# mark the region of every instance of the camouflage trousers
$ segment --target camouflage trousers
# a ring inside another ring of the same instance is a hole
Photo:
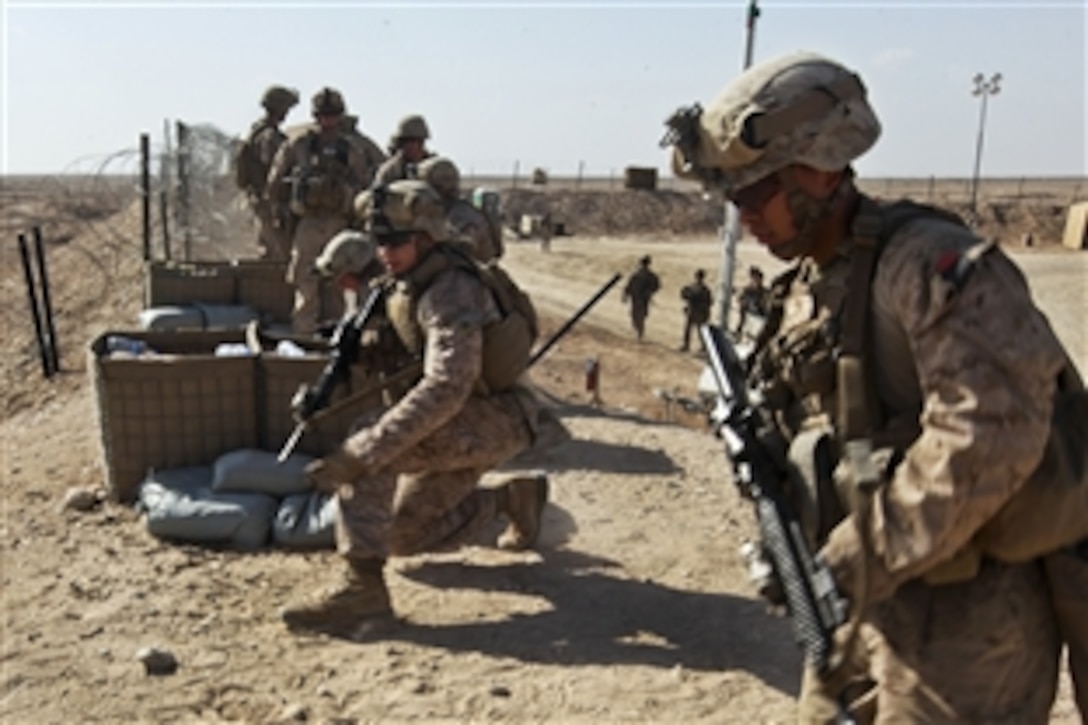
[[[888,600],[875,605],[851,663],[837,681],[851,683],[853,691],[844,697],[858,723],[1047,723],[1056,689],[1060,641],[1042,564],[1007,566],[987,561],[973,580],[944,586],[930,586],[917,579],[904,585]],[[829,692],[811,669],[804,674],[799,705],[799,723],[835,723],[835,693]]]
[[[291,241],[283,229],[276,225],[278,221],[272,211],[270,205],[264,202],[258,202],[253,207],[258,233],[257,241],[262,250],[260,259],[268,261],[287,261],[290,256]]]
[[[520,405],[512,394],[505,393],[486,397],[471,396],[462,410],[444,425],[380,471],[360,478],[341,490],[337,534],[338,551],[347,558],[358,559],[448,550],[477,541],[483,529],[499,515],[497,491],[477,486],[481,475],[529,446],[533,438]]]
[[[322,309],[321,298],[322,280],[313,270],[314,264],[327,242],[347,225],[347,220],[340,216],[304,216],[299,221],[292,242],[291,257],[287,272],[287,281],[295,286],[295,301],[292,316],[292,329],[295,334],[308,335],[316,331]]]

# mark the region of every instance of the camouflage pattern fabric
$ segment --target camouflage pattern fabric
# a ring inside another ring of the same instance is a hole
[[[499,250],[495,250],[489,224],[485,214],[464,200],[458,199],[447,205],[447,223],[449,230],[448,240],[465,243],[478,261],[487,262],[497,258]]]
[[[347,223],[346,218],[333,216],[329,217],[307,216],[300,219],[294,235],[286,279],[295,286],[295,299],[292,315],[292,332],[301,335],[310,335],[316,332],[322,314],[321,301],[322,278],[314,269],[315,264],[326,244],[338,233],[344,229]]]
[[[341,492],[338,545],[341,552],[351,557],[382,556],[453,547],[469,541],[498,514],[496,493],[476,487],[481,474],[530,445],[532,437],[528,419],[536,414],[530,393],[524,387],[488,396],[477,395],[482,368],[483,324],[498,317],[498,309],[479,280],[459,269],[450,269],[441,273],[419,299],[415,316],[425,339],[423,378],[390,408],[360,423],[360,430],[349,437],[341,449],[360,463],[365,471]]]
[[[872,363],[877,393],[890,424],[903,419],[921,422],[921,432],[886,481],[864,505],[865,516],[850,515],[833,529],[821,553],[849,598],[863,568],[867,583],[868,619],[879,635],[868,654],[869,674],[875,681],[877,721],[962,722],[1046,722],[1054,688],[1060,642],[1041,563],[1007,566],[983,559],[957,580],[937,587],[922,579],[965,550],[975,533],[1013,494],[1039,462],[1048,435],[1053,395],[1065,355],[1042,314],[1035,308],[1022,273],[996,248],[981,257],[969,277],[954,278],[942,273],[948,255],[961,255],[980,241],[962,227],[932,218],[909,222],[891,241],[881,257],[872,286]],[[791,285],[810,294],[786,296],[781,327],[767,349],[781,355],[776,396],[793,400],[777,416],[789,433],[813,415],[833,411],[834,378],[824,375],[819,345],[845,301],[850,247],[842,244],[839,255],[822,268],[803,260]],[[802,714],[814,704],[803,700]],[[864,525],[864,545],[857,528]]]
[[[373,178],[372,186],[383,186],[399,180],[417,178],[414,165],[405,158],[402,151],[397,150],[379,167]]]

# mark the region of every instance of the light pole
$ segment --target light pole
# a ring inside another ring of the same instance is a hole
[[[988,97],[996,94],[1000,91],[1001,73],[994,73],[988,81],[981,72],[973,77],[975,87],[971,95],[981,96],[981,103],[974,169],[970,206],[971,214],[976,214],[978,188],[987,104]]]

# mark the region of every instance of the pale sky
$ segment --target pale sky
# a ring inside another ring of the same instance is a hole
[[[0,0],[3,67],[0,103],[0,173],[86,172],[111,154],[136,147],[141,131],[162,143],[164,119],[213,124],[229,134],[243,134],[260,113],[259,98],[266,85],[278,83],[298,88],[303,100],[288,117],[288,125],[308,120],[310,97],[325,84],[340,89],[363,130],[383,146],[401,115],[424,113],[432,130],[431,148],[455,159],[465,173],[509,173],[517,161],[523,174],[537,165],[558,176],[575,175],[581,162],[588,176],[604,176],[633,164],[667,168],[667,154],[657,146],[665,120],[679,105],[709,101],[740,70],[743,60],[746,2],[320,2],[65,2]],[[971,94],[975,73],[1002,73],[1001,93],[988,99],[982,176],[1084,176],[1088,165],[1086,99],[1088,14],[1085,0],[1005,2],[819,2],[763,0],[755,38],[755,62],[795,50],[815,51],[835,58],[861,73],[885,130],[879,144],[857,164],[862,176],[971,176],[982,102]]]

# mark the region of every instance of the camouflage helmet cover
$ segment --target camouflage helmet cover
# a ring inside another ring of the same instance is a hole
[[[839,171],[870,149],[880,135],[881,126],[866,97],[866,89],[858,76],[837,62],[813,53],[800,52],[781,56],[750,68],[729,84],[704,110],[698,109],[698,119],[691,136],[672,145],[672,169],[679,177],[700,179],[709,188],[717,188],[728,193],[747,186],[791,164],[800,164],[824,171]]]
[[[313,115],[337,115],[345,113],[346,107],[342,95],[335,89],[328,87],[324,87],[313,96],[311,109]]]
[[[443,197],[456,197],[460,189],[460,173],[455,164],[448,158],[437,156],[433,156],[426,159],[419,164],[417,169],[418,177],[429,184]]]
[[[421,115],[408,115],[401,119],[397,126],[394,136],[394,140],[401,140],[412,139],[425,140],[429,139],[429,130],[425,120]]]
[[[335,277],[345,273],[359,274],[374,258],[374,243],[364,234],[355,230],[343,230],[335,235],[325,246],[314,264],[315,271],[322,276]]]
[[[266,89],[261,99],[261,105],[265,108],[272,111],[288,110],[298,104],[299,99],[299,95],[297,90],[277,85],[273,85]]]
[[[424,181],[412,179],[397,181],[362,192],[356,198],[354,205],[356,215],[364,223],[366,230],[376,237],[390,236],[410,232],[426,232],[435,241],[444,240],[447,235],[446,230],[445,209],[437,192]]]

